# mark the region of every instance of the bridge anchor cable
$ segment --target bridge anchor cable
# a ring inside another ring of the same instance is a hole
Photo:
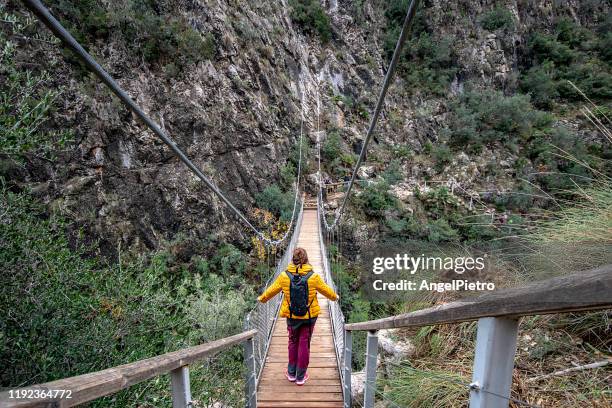
[[[358,159],[356,163],[348,186],[341,204],[332,223],[328,224],[327,220],[323,217],[326,229],[333,229],[341,218],[351,193],[353,185],[356,179],[358,171],[365,159],[367,149],[372,137],[380,115],[388,89],[390,85],[397,67],[404,45],[408,36],[411,24],[416,14],[419,0],[412,0],[408,8],[406,16],[403,23],[401,32],[396,44],[392,58],[386,73],[368,129]],[[319,178],[319,190],[321,190],[321,181]]]

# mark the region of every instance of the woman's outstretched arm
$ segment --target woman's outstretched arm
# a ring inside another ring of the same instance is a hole
[[[333,290],[333,289],[324,282],[320,275],[317,274],[315,277],[316,281],[315,280],[316,285],[315,286],[316,290],[332,301],[336,301],[339,297]]]
[[[282,275],[281,275],[276,278],[276,279],[264,292],[264,293],[257,298],[258,301],[264,303],[271,299],[272,298],[276,295],[281,292],[282,288],[280,281]]]

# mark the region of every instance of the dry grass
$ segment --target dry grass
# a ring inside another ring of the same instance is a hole
[[[573,366],[586,364],[605,359],[610,356],[612,310],[597,313],[553,315],[525,318],[521,321],[511,397],[537,406],[566,408],[575,407],[612,407],[612,365],[543,379],[533,382],[533,378]],[[427,327],[403,331],[414,343],[417,353],[407,361],[390,367],[387,374],[380,380],[385,398],[403,407],[467,407],[469,394],[467,386],[471,380],[476,328],[476,322],[453,325],[444,325]],[[520,407],[517,403],[511,402],[509,407]]]

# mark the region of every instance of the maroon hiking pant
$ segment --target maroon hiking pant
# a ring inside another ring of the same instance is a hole
[[[309,364],[310,347],[309,343],[313,333],[315,324],[314,320],[310,323],[301,324],[298,328],[294,328],[288,325],[288,373],[299,380],[303,379]]]

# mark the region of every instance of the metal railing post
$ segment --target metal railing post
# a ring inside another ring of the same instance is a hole
[[[352,335],[351,331],[344,330],[344,358],[343,377],[344,381],[343,388],[344,386],[343,392],[344,408],[351,408],[352,402],[351,388],[352,368]]]
[[[376,386],[377,363],[378,343],[378,339],[377,330],[369,331],[367,336],[366,357],[366,363],[365,372],[366,376],[364,394],[364,402],[363,404],[364,408],[373,408],[374,406]]]
[[[517,341],[518,329],[518,320],[507,318],[497,318],[489,317],[479,319],[478,324],[472,383],[470,387],[470,408],[508,408],[509,400]]]
[[[247,368],[246,372],[245,391],[246,408],[257,408],[256,381],[256,371],[254,353],[254,338],[250,338],[244,342],[244,354],[245,364]]]
[[[170,372],[171,382],[172,404],[173,408],[186,408],[191,406],[191,397],[190,384],[189,369],[187,365],[178,368]]]

